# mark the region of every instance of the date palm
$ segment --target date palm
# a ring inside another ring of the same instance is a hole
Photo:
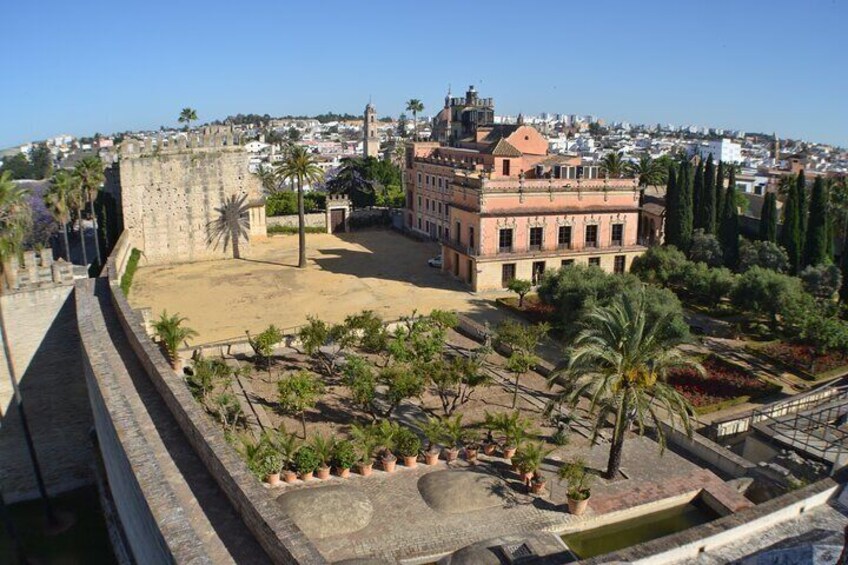
[[[0,270],[6,279],[8,275],[6,268],[7,261],[16,254],[20,252],[25,234],[31,219],[29,200],[30,195],[28,190],[13,182],[9,171],[5,171],[0,174]],[[54,525],[58,522],[48,497],[29,426],[23,398],[18,382],[12,349],[0,300],[0,334],[2,338],[3,351],[12,386],[14,399],[39,491],[49,524]],[[2,278],[0,279],[0,294],[3,290]]]
[[[652,185],[659,185],[664,183],[665,169],[660,161],[652,159],[649,155],[643,154],[639,159],[639,161],[634,163],[627,163],[625,166],[625,173],[629,176],[638,180],[638,186],[642,189]]]
[[[218,216],[208,224],[208,244],[214,244],[216,249],[221,243],[225,252],[229,246],[232,246],[233,259],[240,259],[240,241],[249,239],[249,206],[247,202],[247,195],[232,195],[224,200],[224,204],[216,209]]]
[[[417,114],[424,111],[424,106],[422,102],[418,99],[413,99],[407,100],[406,110],[412,112],[413,116],[414,128],[414,139],[418,141]]]
[[[607,178],[621,178],[624,172],[624,162],[621,156],[618,152],[611,152],[604,156],[600,162],[600,166],[601,172],[605,174]]]
[[[305,268],[307,264],[306,255],[305,221],[303,187],[305,183],[314,183],[320,181],[324,174],[314,155],[309,153],[303,146],[291,145],[288,149],[284,160],[277,171],[281,181],[295,181],[297,186],[298,222],[299,250],[299,268]]]
[[[71,219],[71,201],[74,196],[78,179],[67,170],[59,170],[52,177],[48,188],[44,195],[45,206],[53,217],[61,226],[66,259],[71,263],[71,257],[68,236],[68,224]]]
[[[94,207],[94,203],[98,193],[105,179],[103,164],[99,157],[93,156],[89,156],[84,158],[78,162],[74,170],[74,175],[79,179],[79,187],[83,194],[84,198],[88,200],[89,209],[94,227],[94,236],[96,255],[99,267],[102,265],[102,261],[101,252],[97,235],[98,224]]]
[[[178,123],[185,123],[187,130],[191,130],[191,122],[198,120],[197,114],[195,109],[188,107],[182,109],[178,119]]]
[[[549,377],[549,386],[556,384],[564,387],[551,402],[549,409],[565,403],[575,407],[583,397],[590,399],[590,412],[597,416],[594,426],[594,441],[606,425],[609,418],[613,419],[613,432],[606,475],[611,480],[618,475],[627,430],[634,424],[639,434],[643,434],[648,424],[653,424],[661,446],[665,446],[665,436],[660,423],[663,411],[672,421],[679,417],[687,433],[691,435],[690,415],[692,408],[688,401],[665,380],[670,369],[680,367],[692,367],[701,372],[705,371],[699,363],[684,356],[676,347],[679,341],[669,337],[670,316],[659,317],[653,325],[648,325],[644,292],[634,297],[625,294],[607,307],[598,307],[589,314],[585,329],[576,338],[565,363]]]

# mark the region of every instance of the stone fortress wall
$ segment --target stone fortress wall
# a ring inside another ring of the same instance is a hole
[[[125,140],[120,147],[120,161],[116,164],[124,229],[129,233],[135,247],[143,251],[143,264],[155,264],[220,259],[230,256],[231,250],[211,242],[209,224],[219,215],[217,210],[228,197],[246,195],[251,206],[249,214],[251,240],[265,237],[265,213],[260,180],[248,171],[249,155],[239,143],[239,138],[228,128],[205,128],[202,133],[172,138],[159,137],[140,140]]]

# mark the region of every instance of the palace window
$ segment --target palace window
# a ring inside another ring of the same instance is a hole
[[[589,257],[588,262],[589,266],[595,266],[600,267],[600,257]]]
[[[545,271],[545,261],[536,261],[532,263],[532,284],[536,285],[540,284]]]
[[[516,265],[513,263],[509,264],[502,264],[502,287],[506,287],[510,282],[516,278]]]
[[[623,274],[625,271],[625,259],[626,259],[624,255],[618,255],[614,257],[614,273],[619,274]]]
[[[558,247],[561,249],[568,249],[571,247],[572,239],[572,227],[567,225],[559,226],[558,233]]]
[[[585,229],[585,247],[597,247],[598,226],[594,224],[590,225],[587,225]]]
[[[543,234],[543,227],[531,227],[529,235],[529,249],[536,251],[540,250],[542,246]]]
[[[508,253],[512,252],[513,246],[513,229],[501,229],[499,232],[499,253]]]
[[[623,224],[620,223],[612,224],[611,231],[612,234],[611,241],[612,246],[623,246]]]

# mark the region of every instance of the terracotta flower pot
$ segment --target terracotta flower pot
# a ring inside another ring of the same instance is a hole
[[[283,480],[287,483],[293,483],[296,479],[297,481],[297,473],[291,470],[286,470],[283,474]]]
[[[398,459],[392,455],[384,456],[381,460],[382,465],[384,472],[391,473],[395,471],[396,464]]]
[[[313,478],[313,472],[311,471],[306,473],[301,473],[301,480],[306,481],[312,480]]]
[[[478,448],[474,447],[465,447],[465,457],[467,461],[472,462],[476,461],[478,454]]]
[[[454,447],[450,448],[444,450],[445,458],[448,463],[455,461],[458,457],[459,450]]]
[[[324,465],[318,468],[316,472],[316,477],[321,480],[327,480],[330,476],[330,470],[331,470],[329,466]]]
[[[371,476],[373,468],[373,464],[369,462],[370,463],[359,463],[358,466],[359,473],[364,477]]]
[[[495,452],[497,445],[498,444],[492,443],[488,443],[484,445],[483,449],[483,453],[488,456],[490,456]]]
[[[530,489],[531,493],[535,494],[539,494],[543,492],[545,488],[545,481],[533,480],[531,483]]]
[[[424,456],[426,465],[432,466],[437,464],[439,460],[440,454],[439,450],[430,450],[425,452]]]
[[[271,473],[266,476],[265,481],[271,486],[275,486],[279,485],[280,481],[280,473]]]
[[[535,474],[531,471],[532,472],[521,472],[520,475],[521,482],[525,484],[525,485],[530,483],[534,475]]]
[[[578,516],[583,514],[587,509],[590,497],[580,500],[574,499],[569,496],[568,499],[568,504],[569,512],[574,515]]]
[[[337,475],[341,478],[348,478],[350,475],[350,469],[348,468],[338,468],[336,469]]]
[[[517,450],[517,447],[511,446],[505,446],[503,449],[503,457],[506,459],[511,459],[515,454]]]
[[[404,456],[403,458],[404,462],[404,466],[409,467],[416,467],[417,465],[417,456]]]
[[[170,364],[174,372],[181,373],[183,368],[183,360],[179,356],[173,357],[169,357]]]

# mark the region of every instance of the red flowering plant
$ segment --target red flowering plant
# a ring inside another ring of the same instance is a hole
[[[789,366],[794,367],[813,374],[824,372],[848,365],[848,356],[835,350],[830,350],[825,353],[818,351],[816,347],[806,344],[779,342],[766,346],[762,351],[767,355]]]
[[[696,409],[710,406],[732,400],[739,399],[741,403],[748,399],[758,397],[773,391],[775,386],[758,378],[739,366],[726,362],[715,356],[711,355],[702,361],[702,365],[706,371],[706,375],[702,375],[693,369],[675,369],[668,374],[668,383],[689,400]]]

